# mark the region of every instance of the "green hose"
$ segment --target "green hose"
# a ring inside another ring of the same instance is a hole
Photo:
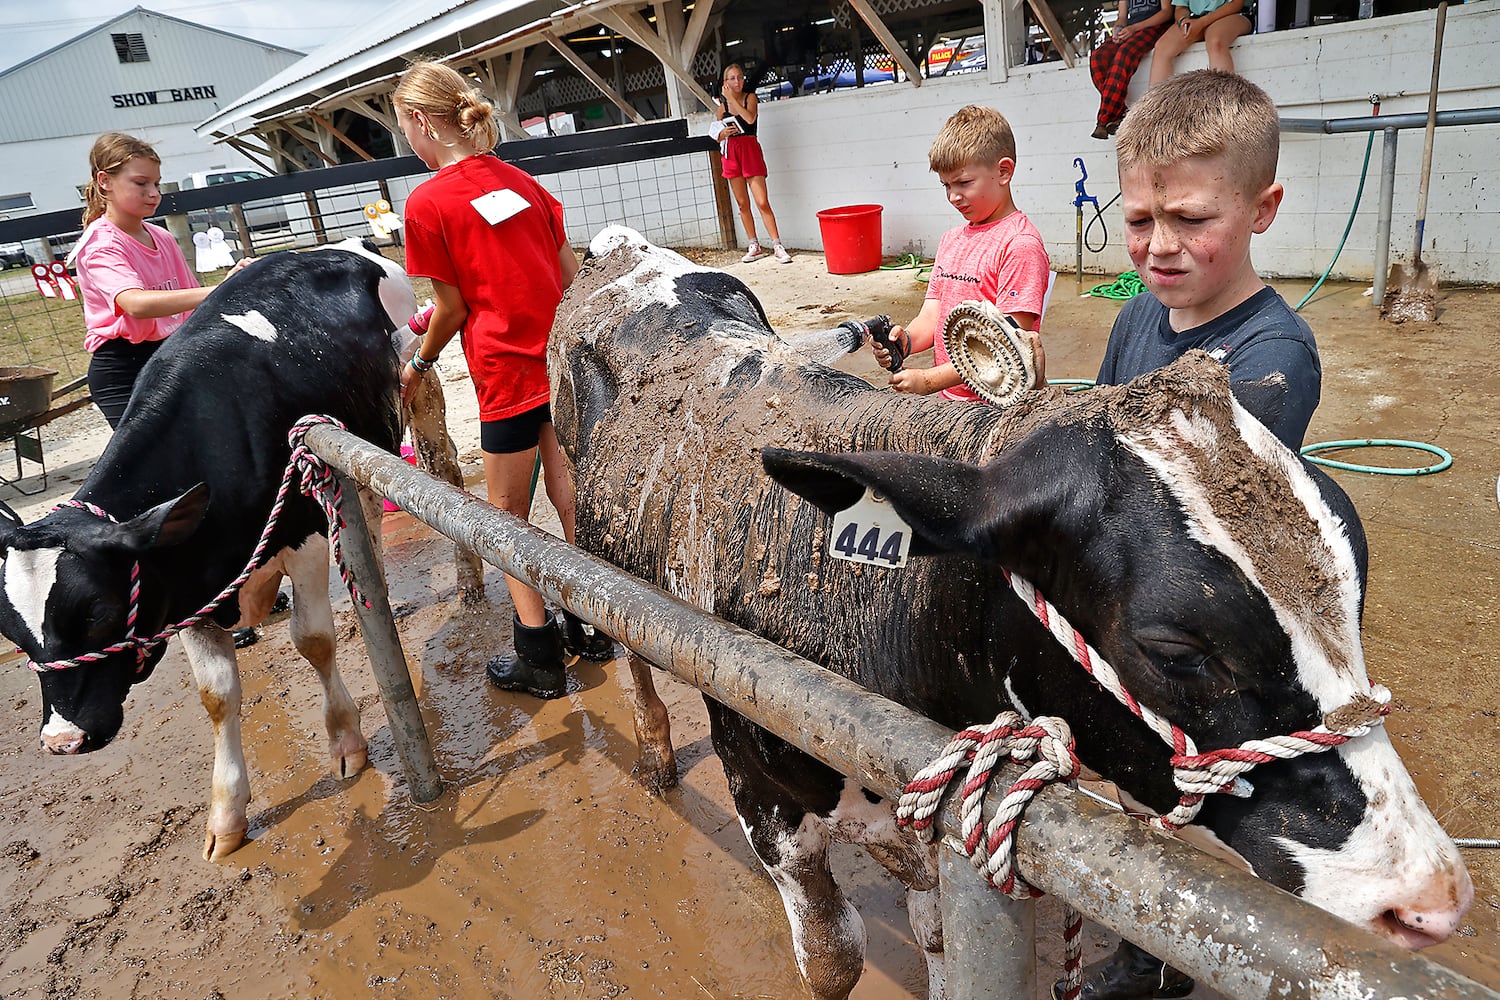
[[[1437,473],[1450,468],[1453,460],[1451,454],[1440,447],[1420,442],[1392,439],[1350,439],[1305,445],[1300,452],[1309,462],[1328,467],[1349,471],[1382,475],[1414,476]],[[1362,447],[1388,447],[1413,449],[1429,453],[1442,459],[1437,464],[1418,468],[1393,468],[1378,466],[1361,465],[1316,457],[1313,453],[1325,450]]]
[[[908,252],[900,256],[891,264],[880,266],[879,270],[890,270],[915,269],[914,280],[921,283],[927,283],[931,280],[929,276],[934,262],[929,260],[924,260],[915,253]]]
[[[1130,299],[1146,289],[1137,272],[1133,271],[1126,271],[1112,282],[1097,285],[1089,290],[1088,295],[1122,301]]]
[[[1293,308],[1297,311],[1304,307],[1329,276],[1349,236],[1357,214],[1369,166],[1375,133],[1373,129],[1369,134],[1359,183],[1351,212],[1339,245],[1327,268],[1302,300]]]

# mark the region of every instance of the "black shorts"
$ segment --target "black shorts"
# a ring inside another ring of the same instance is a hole
[[[105,341],[92,355],[87,375],[90,392],[95,403],[103,413],[111,428],[117,428],[122,417],[140,371],[161,345],[162,340],[150,341],[137,344],[116,338]]]
[[[480,421],[481,451],[493,454],[509,454],[521,452],[537,447],[542,426],[552,422],[550,403],[544,403],[533,409],[511,417],[492,421]]]

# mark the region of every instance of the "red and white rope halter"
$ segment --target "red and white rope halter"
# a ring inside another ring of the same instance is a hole
[[[136,637],[135,630],[139,615],[140,565],[138,560],[132,565],[126,638],[101,650],[44,663],[28,661],[29,668],[39,673],[72,668],[100,661],[116,653],[134,649],[140,673],[151,650],[183,630],[197,624],[210,615],[248,580],[258,566],[288,497],[294,474],[300,472],[299,492],[317,500],[329,520],[329,535],[341,576],[353,599],[368,607],[342,559],[341,530],[344,524],[341,512],[342,492],[336,478],[326,463],[305,445],[305,435],[314,425],[327,424],[345,429],[341,422],[329,416],[314,415],[303,418],[293,425],[288,436],[292,451],[267,523],[244,570],[204,607],[186,619],[147,638]],[[72,507],[83,509],[112,523],[120,523],[112,515],[93,504],[72,498],[55,508]]]
[[[908,783],[897,805],[897,821],[930,842],[934,834],[933,821],[944,793],[967,761],[961,810],[964,853],[992,886],[1019,900],[1042,895],[1017,875],[1014,865],[1014,831],[1027,804],[1048,783],[1075,779],[1079,769],[1071,733],[1064,719],[1040,716],[1025,725],[1015,712],[1002,712],[991,724],[971,727],[955,735],[939,756]],[[1206,795],[1217,792],[1246,795],[1252,791],[1241,775],[1262,763],[1325,751],[1370,732],[1390,710],[1391,693],[1381,685],[1327,716],[1323,725],[1283,736],[1251,740],[1233,748],[1200,753],[1192,739],[1176,725],[1138,702],[1126,689],[1114,670],[1050,602],[1022,577],[1006,572],[1008,583],[1038,619],[1096,681],[1172,747],[1173,778],[1182,796],[1169,814],[1150,818],[1149,823],[1170,833],[1194,820]],[[985,788],[1005,755],[1019,763],[1041,756],[1006,793],[982,838],[977,834]],[[1065,909],[1066,1000],[1079,995],[1081,917],[1070,907]],[[1336,729],[1327,724],[1338,718]]]

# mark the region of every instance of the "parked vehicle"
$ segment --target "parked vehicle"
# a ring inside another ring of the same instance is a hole
[[[0,266],[6,269],[15,266],[30,267],[35,261],[26,250],[23,244],[19,242],[0,243]]]
[[[277,198],[244,202],[243,207],[246,223],[251,230],[284,229],[288,228],[288,217],[285,205]],[[191,190],[244,181],[264,179],[270,176],[253,168],[217,171],[198,171],[184,178],[179,183],[180,190]],[[201,231],[216,225],[229,234],[235,230],[233,218],[228,206],[220,206],[189,213],[189,225],[192,230]]]

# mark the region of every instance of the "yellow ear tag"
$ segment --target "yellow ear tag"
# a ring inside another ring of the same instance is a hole
[[[886,499],[869,487],[858,502],[834,515],[828,551],[832,558],[898,569],[906,564],[910,551],[911,530]]]

